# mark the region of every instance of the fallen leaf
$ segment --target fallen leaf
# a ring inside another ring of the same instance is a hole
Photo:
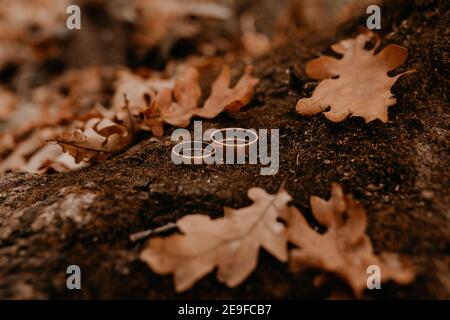
[[[203,108],[199,109],[195,113],[195,115],[208,119],[212,119],[224,111],[231,113],[235,113],[250,102],[254,93],[254,89],[260,80],[252,76],[254,71],[253,66],[247,66],[244,72],[244,74],[233,88],[230,88],[231,75],[229,66],[224,65],[219,76],[215,81],[212,86],[211,94],[204,104]]]
[[[92,161],[99,161],[104,160],[110,155],[121,150],[130,143],[131,135],[127,128],[108,119],[102,118],[92,118],[83,123],[83,129],[77,129],[71,133],[66,133],[57,138],[56,142],[62,147],[63,151],[68,153],[74,158],[76,163]]]
[[[277,220],[288,208],[287,203],[292,199],[282,188],[276,195],[271,195],[259,188],[253,188],[248,190],[248,196],[255,202],[250,206],[239,209],[224,208],[224,217],[212,220],[209,216],[197,214],[186,216],[175,222],[182,234],[177,234],[164,238],[160,237],[151,239],[146,247],[141,253],[141,259],[147,263],[153,271],[159,274],[166,274],[173,273],[176,291],[180,292],[189,289],[194,283],[217,267],[218,271],[218,280],[230,287],[235,287],[244,281],[256,267],[260,246],[265,249],[280,261],[287,262],[287,235],[285,226]]]
[[[12,153],[7,156],[6,158],[1,160],[0,165],[0,174],[11,171],[19,170],[26,166],[27,158],[41,148],[46,142],[43,140],[40,132],[36,132],[27,139],[16,145]],[[10,139],[14,140],[13,138]]]
[[[0,87],[0,121],[6,120],[12,113],[15,109],[17,103],[17,99],[15,95],[10,91]]]
[[[92,79],[87,79],[85,83],[91,83],[92,90],[88,91],[79,81],[69,81],[68,98],[63,98],[54,92],[58,86],[54,88],[35,92],[34,101],[38,101],[41,108],[37,118],[42,120],[35,120],[22,127],[21,134],[28,130],[39,130],[48,126],[58,126],[63,119],[72,119],[76,123],[65,133],[50,141],[55,141],[62,147],[63,151],[74,157],[78,169],[80,163],[92,161],[102,161],[112,154],[120,151],[128,145],[139,130],[150,131],[157,137],[163,136],[165,123],[178,127],[187,127],[192,117],[199,111],[198,102],[201,95],[198,70],[193,67],[184,67],[175,78],[164,79],[158,74],[145,78],[124,69],[119,72],[111,108],[107,109],[98,104],[93,107],[91,98],[96,96],[101,90],[98,70],[88,70],[80,75],[86,76],[92,74]],[[222,105],[215,108],[214,113],[220,110],[237,111],[252,98],[253,88],[259,80],[250,76],[250,67],[234,89],[229,89],[227,85],[223,88],[216,85],[205,105],[211,105],[211,99],[222,99]],[[42,146],[38,146],[33,150],[37,153],[31,165],[26,165],[26,160],[12,170],[24,169],[41,172],[54,169],[58,171],[74,167],[66,158],[61,158],[55,154],[52,162],[50,157],[38,152]],[[4,136],[0,143],[6,147],[11,147],[11,140]],[[91,111],[78,115],[79,110],[91,105]],[[60,102],[56,115],[52,115],[50,106],[57,105]],[[86,104],[82,103],[81,94],[85,92]],[[77,100],[76,107],[71,109],[73,100]],[[28,158],[32,157],[34,152],[28,152]]]
[[[333,50],[342,55],[342,59],[338,59],[328,56],[323,56],[309,62],[306,67],[306,73],[313,79],[322,80],[314,91],[312,97],[299,100],[296,107],[298,113],[305,115],[311,115],[325,111],[330,106],[330,111],[324,112],[325,116],[334,123],[342,121],[348,116],[354,116],[363,117],[367,123],[376,119],[386,122],[388,121],[388,108],[396,103],[396,99],[391,92],[392,87],[399,77],[415,71],[411,70],[392,77],[386,74],[395,69],[405,62],[408,55],[407,49],[397,45],[392,44],[383,49],[379,54],[374,54],[379,45],[379,38],[374,33],[368,32],[357,36],[356,39],[347,39],[331,46]],[[377,39],[374,48],[369,50],[365,49],[366,44],[373,38]]]
[[[78,70],[71,70],[64,73],[47,84],[31,90],[29,99],[15,99],[9,91],[0,91],[0,106],[6,107],[5,111],[11,108],[1,126],[8,134],[0,135],[0,174],[10,171],[16,171],[21,170],[33,173],[41,173],[51,171],[64,172],[79,169],[87,163],[75,163],[71,156],[62,152],[61,147],[54,145],[47,145],[48,139],[53,141],[68,128],[67,121],[81,123],[95,117],[109,119],[105,110],[97,111],[100,105],[94,105],[105,96],[104,88],[108,78],[113,74],[113,68],[103,67],[89,67]]]
[[[198,108],[198,104],[201,94],[199,83],[199,73],[196,68],[187,66],[172,79],[162,80],[159,75],[148,79],[144,79],[127,71],[120,74],[113,102],[113,109],[117,111],[117,118],[122,121],[129,117],[125,112],[123,100],[125,95],[129,102],[129,108],[138,129],[152,132],[155,136],[160,137],[164,132],[163,127],[165,123],[178,127],[187,127],[192,117],[197,116],[211,119],[224,111],[231,112],[236,112],[249,103],[253,96],[254,87],[258,84],[259,79],[252,77],[253,69],[252,65],[247,67],[244,74],[234,88],[229,88],[230,80],[230,70],[229,66],[224,66],[221,73],[212,86],[211,96],[205,102],[203,108]]]
[[[323,226],[327,228],[326,232],[322,234],[311,228],[301,213],[296,208],[291,208],[289,215],[285,216],[288,225],[289,241],[298,247],[290,251],[290,265],[293,271],[297,271],[308,268],[316,268],[325,272],[334,274],[346,281],[357,297],[361,297],[367,286],[367,268],[372,265],[380,266],[382,282],[392,280],[400,284],[409,284],[414,278],[414,273],[410,267],[403,265],[395,254],[389,253],[375,254],[369,237],[365,234],[367,225],[367,217],[363,207],[355,201],[351,195],[344,195],[341,186],[333,184],[331,192],[331,199],[327,201],[315,196],[310,198],[312,212],[317,221]]]
[[[188,67],[179,78],[178,77],[175,83],[175,87],[173,91],[169,88],[165,88],[160,91],[153,102],[150,108],[149,107],[145,113],[146,123],[155,136],[160,137],[163,133],[163,123],[167,123],[174,126],[183,128],[188,126],[193,115],[197,107],[198,101],[201,95],[201,90],[199,84],[199,72],[194,68]]]
[[[123,105],[125,94],[129,102],[129,109],[133,116],[138,118],[141,117],[145,110],[149,108],[156,93],[166,88],[174,88],[174,79],[165,79],[158,73],[153,73],[150,78],[146,79],[125,69],[123,69],[118,72],[117,80],[115,86],[116,87],[112,102],[113,110],[120,111]]]
[[[73,158],[67,154],[63,153],[60,147],[56,145],[51,145],[47,144],[47,139],[53,139],[61,132],[62,128],[43,128],[43,129],[32,132],[29,137],[17,143],[12,136],[0,136],[0,140],[6,138],[10,143],[5,145],[0,144],[0,152],[3,148],[13,150],[10,154],[0,161],[0,175],[10,171],[24,171],[32,173],[43,173],[51,171],[58,172],[66,172],[79,169],[87,164],[86,163],[76,164]]]

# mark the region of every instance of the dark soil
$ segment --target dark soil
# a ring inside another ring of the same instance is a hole
[[[223,115],[203,124],[208,127],[280,128],[280,172],[274,176],[260,176],[259,165],[235,166],[175,166],[170,159],[172,128],[166,128],[166,136],[163,140],[143,139],[130,149],[108,161],[79,171],[61,174],[37,175],[21,173],[8,174],[0,180],[0,298],[135,298],[154,299],[177,298],[274,298],[278,299],[325,298],[329,293],[326,288],[316,289],[312,283],[316,270],[293,275],[286,266],[262,251],[257,269],[243,284],[232,290],[218,283],[213,273],[199,281],[192,289],[182,294],[175,294],[171,276],[157,276],[138,257],[145,241],[134,243],[129,240],[129,234],[163,225],[190,213],[203,213],[215,217],[221,216],[223,205],[237,208],[250,204],[245,191],[255,185],[274,193],[284,181],[286,190],[295,198],[293,203],[305,214],[310,214],[308,198],[313,194],[328,198],[331,183],[336,181],[364,205],[369,217],[368,233],[377,252],[392,251],[408,258],[414,263],[418,276],[410,286],[386,284],[380,292],[367,295],[378,298],[450,298],[450,233],[449,114],[449,81],[450,15],[448,1],[398,1],[383,7],[383,44],[396,43],[409,49],[409,59],[397,72],[415,68],[417,73],[402,77],[393,88],[399,103],[390,108],[388,124],[377,121],[366,124],[359,118],[351,118],[339,124],[332,123],[322,115],[305,118],[295,112],[295,103],[300,98],[309,96],[317,83],[308,79],[303,70],[306,62],[329,49],[330,44],[356,34],[363,23],[362,19],[327,38],[292,37],[289,43],[255,62],[256,73],[261,79],[252,104],[234,116]],[[71,264],[80,265],[82,272],[82,290],[66,290],[66,267]],[[242,70],[243,63],[233,67],[237,75]],[[63,217],[70,214],[76,215],[70,219]]]

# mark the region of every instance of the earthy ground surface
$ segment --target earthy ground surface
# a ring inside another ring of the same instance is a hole
[[[129,234],[163,225],[189,213],[204,213],[216,217],[220,216],[224,205],[236,208],[249,204],[246,194],[248,187],[259,186],[274,193],[284,181],[285,187],[295,200],[294,204],[306,214],[310,214],[309,195],[328,197],[331,183],[339,182],[363,204],[369,216],[368,233],[377,251],[393,251],[411,259],[419,275],[410,286],[384,285],[382,290],[369,296],[380,298],[450,298],[449,130],[449,70],[450,14],[447,1],[434,1],[398,2],[383,7],[383,44],[396,43],[409,49],[409,58],[398,72],[415,68],[417,73],[402,77],[393,88],[399,103],[390,109],[388,124],[377,121],[366,124],[359,118],[352,118],[338,124],[330,122],[322,114],[307,118],[296,114],[295,107],[296,101],[311,94],[317,82],[309,80],[303,71],[306,62],[322,52],[329,52],[329,46],[338,40],[355,35],[364,20],[358,20],[331,37],[292,37],[289,43],[255,62],[256,74],[261,80],[252,103],[233,117],[224,115],[203,124],[208,127],[280,128],[280,172],[274,176],[260,176],[260,166],[175,166],[170,159],[172,128],[168,128],[162,140],[143,138],[128,150],[108,161],[76,172],[44,175],[21,173],[6,174],[0,181],[0,298],[135,298],[154,299],[177,298],[266,298],[287,299],[327,297],[328,289],[316,289],[312,282],[316,271],[297,274],[290,273],[288,267],[262,252],[256,271],[239,287],[230,289],[218,284],[213,273],[203,279],[184,294],[175,294],[171,276],[157,276],[138,258],[145,241],[134,243],[129,240]],[[76,264],[82,268],[82,290],[66,290],[66,266]],[[236,74],[242,70],[244,64],[236,64],[233,68]],[[117,62],[125,58],[117,53]]]

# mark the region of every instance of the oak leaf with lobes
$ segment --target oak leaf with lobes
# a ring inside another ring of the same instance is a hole
[[[347,39],[335,44],[331,47],[335,52],[342,55],[341,60],[328,56],[323,56],[309,62],[306,67],[306,74],[313,79],[322,80],[314,91],[312,97],[299,100],[296,107],[297,112],[303,115],[311,115],[325,111],[330,106],[330,111],[324,112],[325,116],[334,123],[342,121],[348,116],[354,116],[363,117],[367,123],[376,119],[386,122],[388,121],[388,108],[396,103],[396,99],[391,92],[392,87],[399,77],[415,71],[413,69],[390,78],[387,73],[397,68],[404,63],[408,55],[407,49],[397,45],[392,44],[383,49],[379,54],[374,54],[380,43],[378,36],[371,32],[358,35],[355,39]],[[366,44],[375,38],[375,47],[369,50],[365,49]]]
[[[277,220],[288,208],[287,203],[292,199],[282,188],[276,195],[271,195],[259,188],[253,188],[248,191],[248,196],[255,202],[250,206],[239,209],[224,208],[224,217],[212,220],[209,216],[197,214],[186,216],[175,222],[182,234],[177,234],[164,238],[155,238],[150,240],[147,246],[141,253],[141,259],[147,263],[156,273],[163,274],[173,273],[176,291],[180,292],[189,289],[194,283],[217,267],[218,271],[218,280],[230,287],[235,287],[245,280],[256,267],[260,248],[262,247],[283,263],[287,261],[287,235],[285,226]]]
[[[253,77],[253,66],[247,66],[243,75],[234,87],[230,88],[231,75],[229,66],[225,65],[212,86],[211,93],[201,108],[197,105],[202,94],[199,83],[200,73],[195,67],[187,66],[171,79],[163,79],[159,76],[148,79],[144,79],[127,71],[122,71],[116,84],[116,90],[113,101],[114,109],[117,113],[116,117],[121,121],[127,120],[129,111],[138,129],[152,132],[156,137],[163,136],[165,123],[178,127],[187,127],[192,117],[197,116],[210,119],[215,117],[224,111],[234,114],[251,101],[255,87],[259,83],[259,79]],[[124,95],[129,101],[129,108],[124,108],[123,99]]]
[[[199,84],[199,73],[196,68],[189,67],[177,78],[173,92],[170,88],[166,88],[160,91],[153,102],[151,107],[146,111],[146,118],[150,119],[156,115],[156,121],[152,121],[152,130],[154,134],[162,132],[162,127],[163,123],[167,123],[174,126],[181,127],[187,127],[192,117],[197,116],[210,119],[215,117],[224,111],[231,113],[237,112],[243,107],[250,102],[253,96],[255,86],[259,83],[259,79],[252,77],[254,69],[250,65],[246,67],[244,74],[233,88],[230,89],[231,73],[229,66],[224,65],[218,77],[213,83],[210,95],[205,102],[201,109],[197,105],[201,95],[201,90]],[[157,128],[159,123],[161,128]]]
[[[183,128],[188,126],[196,108],[197,110],[198,101],[201,95],[201,90],[198,83],[199,79],[199,72],[194,67],[187,67],[181,75],[176,79],[174,89],[168,88],[162,88],[158,93],[148,109],[144,111],[145,119],[145,126],[156,136],[162,136],[164,123]]]
[[[299,211],[292,207],[286,219],[288,225],[289,241],[298,247],[290,251],[290,265],[293,271],[297,271],[309,268],[314,268],[337,275],[347,283],[357,297],[361,297],[367,286],[367,268],[372,265],[379,266],[381,273],[381,282],[392,280],[400,284],[410,283],[414,278],[414,272],[410,267],[403,265],[395,254],[389,253],[383,253],[375,256],[370,238],[366,235],[367,217],[363,207],[354,200],[351,195],[344,195],[341,186],[333,184],[331,194],[331,199],[327,201],[315,196],[310,198],[312,212],[317,221],[328,229],[322,234],[311,228],[306,220]]]
[[[259,82],[258,78],[253,77],[254,68],[249,64],[245,69],[244,74],[233,88],[230,88],[231,74],[229,66],[225,65],[222,69],[221,73],[212,85],[211,94],[205,102],[203,107],[199,109],[194,114],[203,118],[212,119],[224,111],[231,113],[235,113],[250,102],[253,96],[254,90],[256,86]]]

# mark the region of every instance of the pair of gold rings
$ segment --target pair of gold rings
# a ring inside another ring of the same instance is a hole
[[[213,157],[215,155],[217,148],[227,148],[244,149],[257,142],[258,140],[258,136],[255,130],[251,129],[237,128],[216,129],[210,136],[211,143],[196,140],[186,141],[179,143],[172,148],[172,156],[180,159],[195,160],[195,159],[200,160]]]

